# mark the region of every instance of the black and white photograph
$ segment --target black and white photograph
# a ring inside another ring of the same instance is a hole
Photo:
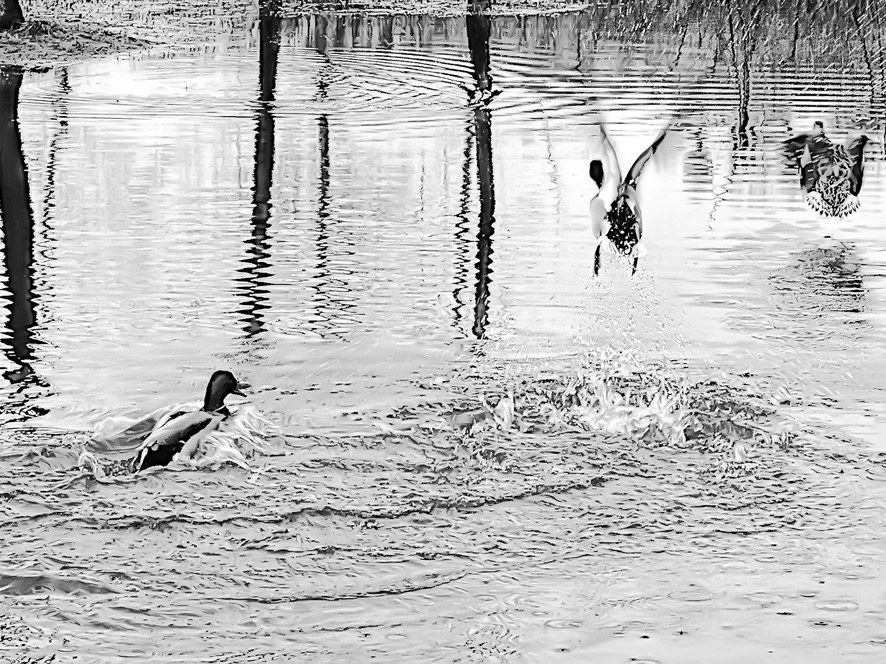
[[[0,0],[0,664],[266,664],[882,664],[886,658],[886,3],[882,0]]]

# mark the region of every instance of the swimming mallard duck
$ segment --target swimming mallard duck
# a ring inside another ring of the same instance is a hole
[[[835,143],[825,136],[823,122],[815,121],[811,134],[800,135],[786,142],[790,156],[796,160],[800,177],[800,184],[804,191],[807,204],[821,215],[831,217],[844,217],[859,209],[858,195],[861,189],[863,176],[864,147],[869,139],[863,135],[845,146]]]
[[[218,427],[221,422],[230,414],[224,403],[225,398],[230,394],[245,396],[241,390],[245,385],[239,384],[230,371],[214,371],[207,385],[202,409],[198,411],[175,410],[158,419],[130,463],[130,471],[135,472],[153,466],[168,465],[175,455],[193,456],[199,443]]]
[[[632,275],[636,272],[640,255],[639,243],[643,232],[641,211],[637,199],[637,179],[642,169],[663,141],[668,128],[664,128],[654,142],[638,156],[623,181],[615,152],[601,126],[603,152],[602,159],[595,159],[590,162],[589,173],[598,190],[590,204],[592,227],[597,243],[594,254],[594,276],[599,273],[601,248],[605,243],[607,251],[633,257]]]

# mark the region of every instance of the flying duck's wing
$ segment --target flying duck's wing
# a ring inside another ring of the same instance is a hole
[[[800,174],[800,185],[807,193],[814,190],[819,178],[819,166],[825,167],[832,162],[834,145],[830,140],[823,136],[810,137],[807,141],[797,162]]]
[[[808,144],[804,148],[797,162],[800,178],[800,186],[807,193],[812,191],[815,187],[818,177],[818,172],[816,168],[816,162]]]
[[[621,175],[616,154],[601,124],[600,128],[601,138],[601,152],[598,159],[590,161],[589,175],[598,187],[598,191],[595,196],[601,198],[607,213],[610,209],[618,194],[618,186],[621,181]]]
[[[195,436],[200,434],[209,427],[215,428],[222,417],[199,411],[180,415],[168,421],[164,426],[157,428],[147,437],[130,465],[133,472],[155,465],[167,465],[178,452]]]
[[[599,238],[607,232],[609,225],[608,217],[609,213],[599,196],[595,196],[591,201],[589,205],[589,214],[591,221],[592,234],[595,239]]]
[[[651,145],[638,156],[625,177],[623,184],[629,186],[636,188],[636,181],[640,173],[645,165],[658,148],[664,139],[670,126],[666,126]]]
[[[786,140],[782,143],[785,156],[791,163],[795,163],[801,156],[810,138],[810,134],[802,134]]]
[[[192,458],[197,451],[199,444],[209,436],[214,431],[218,428],[224,416],[217,414],[213,414],[212,421],[207,423],[206,425],[187,440],[179,453],[180,457]]]
[[[602,124],[600,126],[601,142],[603,153],[610,177],[613,177],[619,183],[621,179],[620,169],[615,151]]]
[[[864,149],[866,144],[869,140],[867,136],[863,135],[851,142],[847,149],[850,158],[851,166],[851,176],[850,193],[856,195],[860,192],[862,185],[864,161]]]
[[[94,434],[86,444],[86,448],[92,452],[107,453],[126,452],[140,446],[154,428],[160,416],[159,411],[147,416],[123,430],[109,434]]]
[[[115,425],[118,420],[114,418],[110,418],[101,424],[98,431],[86,442],[86,448],[92,452],[111,456],[119,454],[127,455],[141,446],[151,433],[164,426],[171,420],[185,413],[192,412],[195,408],[199,408],[199,404],[184,404],[176,406],[160,408],[145,416],[121,430],[112,429],[107,433],[102,430],[107,429]]]

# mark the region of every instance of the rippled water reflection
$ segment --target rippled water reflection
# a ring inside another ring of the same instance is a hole
[[[883,655],[883,491],[884,255],[883,78],[867,61],[810,40],[753,47],[736,22],[723,46],[709,23],[631,30],[631,16],[569,13],[554,17],[316,17],[259,20],[243,46],[178,57],[139,56],[2,79],[5,321],[0,451],[3,625],[11,658],[28,652],[109,662],[124,656],[206,661],[363,660],[375,654],[389,661],[744,661],[772,653],[784,661],[862,661]],[[249,457],[249,469],[171,470],[97,481],[76,468],[82,437],[102,423],[197,398],[214,368],[227,367],[256,387],[250,402],[278,428]],[[630,162],[668,120],[669,138],[642,176],[647,255],[635,280],[614,266],[592,281],[588,167],[603,121],[622,161]],[[827,224],[805,206],[780,141],[824,119],[831,136],[870,135],[861,210],[847,222]]]

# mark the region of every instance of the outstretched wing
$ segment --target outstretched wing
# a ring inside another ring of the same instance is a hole
[[[602,151],[599,159],[595,159],[590,162],[589,175],[599,189],[596,196],[602,199],[607,212],[610,210],[617,196],[618,185],[621,181],[621,175],[616,154],[608,138],[602,125],[600,125]]]
[[[212,415],[202,411],[186,413],[172,419],[162,426],[154,430],[145,440],[131,463],[131,470],[135,472],[154,465],[167,465],[191,438],[213,424],[216,418]]]
[[[160,408],[121,431],[115,431],[111,433],[95,433],[85,446],[90,452],[110,455],[127,453],[141,446],[151,433],[183,413],[188,412],[181,406]]]
[[[658,148],[664,139],[669,128],[668,124],[660,133],[653,143],[637,157],[624,179],[624,185],[636,188],[636,181],[640,173],[645,165]]]
[[[857,195],[860,191],[862,186],[864,159],[864,149],[866,144],[869,140],[867,136],[863,135],[854,140],[847,148],[851,164],[851,173],[850,194]]]
[[[818,177],[818,172],[816,166],[816,161],[808,143],[803,150],[797,161],[800,178],[800,185],[803,190],[808,193],[814,190]]]
[[[609,175],[617,182],[621,182],[621,175],[616,153],[608,137],[602,124],[600,126],[601,141],[603,149],[603,154],[604,158],[603,163],[604,167],[608,169]]]
[[[808,134],[802,134],[782,142],[783,150],[786,158],[793,163],[797,161],[801,156],[811,136]]]

